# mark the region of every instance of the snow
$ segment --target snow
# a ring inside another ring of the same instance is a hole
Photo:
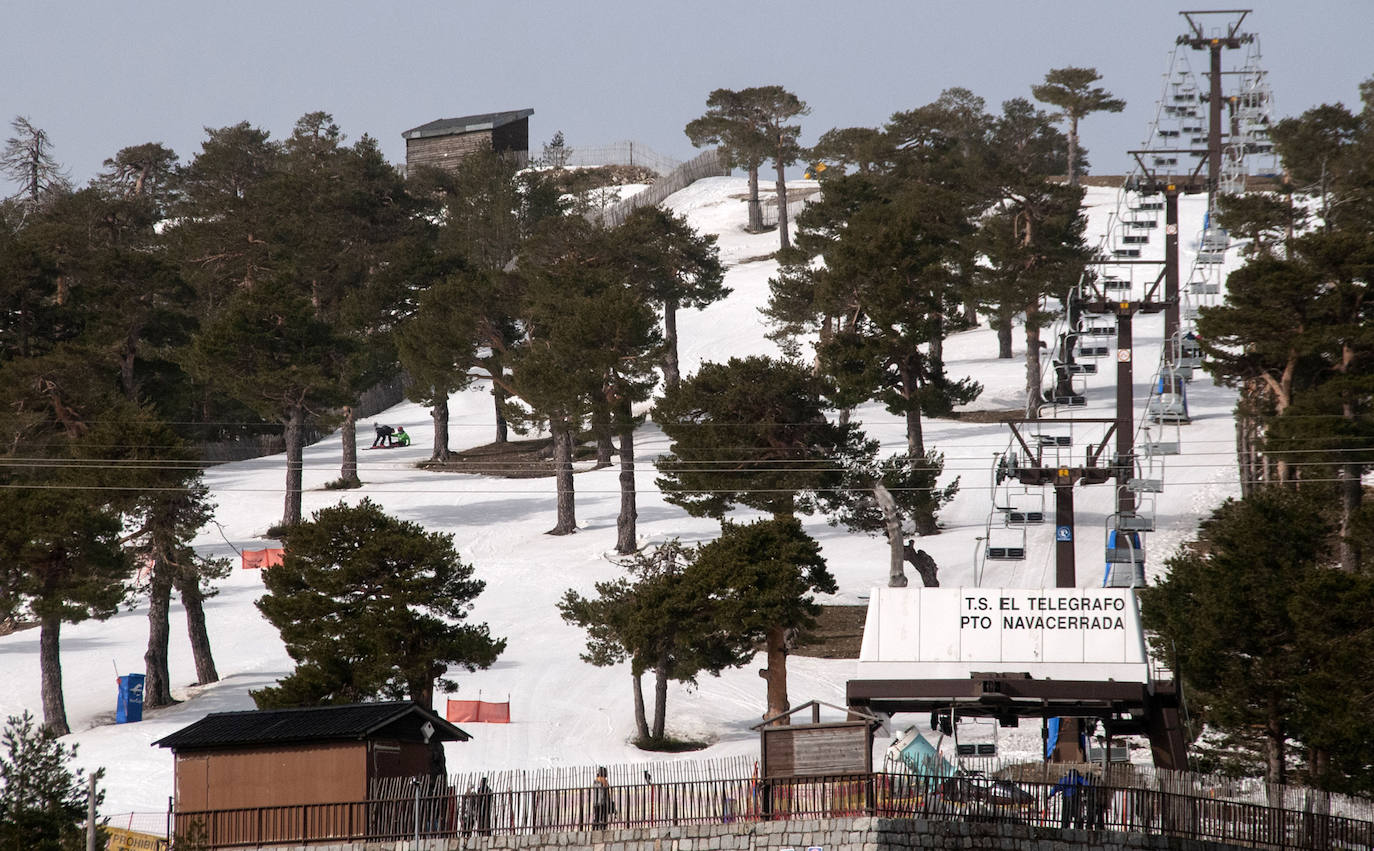
[[[511,700],[511,725],[464,724],[473,741],[449,746],[449,770],[530,768],[754,754],[759,742],[751,728],[764,709],[763,659],[717,678],[704,677],[695,691],[672,685],[666,722],[670,735],[712,743],[697,754],[657,757],[634,749],[628,667],[596,668],[579,660],[585,634],[561,620],[554,605],[568,588],[591,594],[594,583],[618,575],[613,552],[619,497],[615,467],[576,476],[578,533],[563,538],[543,534],[555,523],[553,478],[511,479],[423,472],[413,465],[427,458],[432,435],[427,409],[406,402],[375,418],[412,432],[412,446],[358,455],[363,488],[343,494],[322,489],[338,475],[340,456],[337,434],[304,451],[304,512],[368,497],[396,515],[454,535],[457,549],[487,584],[470,615],[509,642],[499,661],[486,672],[455,672],[462,697]],[[68,716],[83,768],[106,767],[106,813],[164,811],[173,789],[172,754],[150,743],[213,712],[254,708],[249,691],[271,684],[293,668],[279,638],[252,605],[263,591],[258,572],[236,570],[205,607],[220,682],[197,688],[181,610],[174,600],[170,665],[177,705],[147,712],[142,723],[114,725],[115,675],[141,671],[147,631],[145,599],[106,622],[63,626],[62,659]],[[704,360],[777,352],[758,310],[766,301],[777,234],[747,234],[744,178],[699,180],[664,203],[702,231],[717,234],[732,296],[702,311],[683,311],[679,317],[683,374],[690,374]],[[975,544],[988,531],[993,454],[1009,446],[1009,430],[997,423],[927,421],[926,441],[945,455],[946,479],[960,476],[961,492],[942,514],[943,534],[919,541],[941,567],[941,584],[1027,587],[1054,585],[1053,524],[1028,530],[1029,560],[975,566]],[[1193,423],[1182,428],[1183,455],[1169,459],[1165,493],[1158,496],[1158,533],[1148,536],[1148,576],[1158,578],[1165,558],[1193,535],[1199,520],[1223,499],[1238,494],[1232,451],[1234,394],[1200,373],[1188,388]],[[284,460],[276,456],[214,467],[205,476],[219,510],[194,543],[204,554],[235,557],[237,550],[274,545],[260,536],[281,517]],[[969,410],[1016,410],[1023,399],[1024,341],[1018,330],[1014,359],[997,360],[995,332],[979,329],[951,336],[944,349],[951,377],[972,376],[986,388]],[[809,518],[805,526],[821,543],[840,590],[820,602],[858,604],[887,579],[886,543]],[[652,460],[669,446],[660,430],[648,422],[637,435],[640,541],[648,545],[676,536],[688,541],[709,540],[719,528],[664,502],[654,488]],[[41,711],[36,628],[0,637],[0,675],[9,685],[0,698],[0,715]],[[1112,510],[1112,486],[1081,486],[1076,490],[1078,583],[1087,588],[1101,583],[1104,523]],[[855,662],[791,656],[788,689],[794,705],[813,698],[840,706]],[[455,449],[485,444],[493,437],[491,396],[482,386],[452,397],[450,435]],[[1161,314],[1135,317],[1137,424],[1160,352]],[[877,405],[857,410],[856,417],[889,454],[903,448],[903,423]],[[1090,406],[1075,417],[1111,417],[1113,360],[1101,360],[1102,376],[1087,377]],[[1205,200],[1186,196],[1180,204],[1185,269],[1198,245]],[[1002,755],[1035,758],[1040,744],[1038,724],[1000,732]],[[1115,190],[1088,188],[1089,233],[1101,233],[1118,200]],[[1086,442],[1101,441],[1100,426],[1073,425],[1075,458]],[[360,448],[373,438],[370,420],[358,428]],[[1152,232],[1150,251],[1161,252],[1163,227]],[[1136,266],[1136,280],[1154,276],[1158,267]],[[898,717],[897,731],[919,719]]]

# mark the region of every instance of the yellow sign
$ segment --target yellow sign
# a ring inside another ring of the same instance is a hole
[[[168,846],[167,840],[157,835],[138,832],[121,828],[106,827],[105,831],[109,839],[106,847],[107,851],[165,851]]]

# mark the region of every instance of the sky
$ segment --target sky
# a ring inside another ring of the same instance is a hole
[[[555,604],[569,588],[594,597],[594,585],[624,575],[613,554],[619,505],[618,464],[595,471],[580,462],[576,479],[577,534],[552,538],[556,499],[552,477],[512,479],[432,472],[416,466],[429,456],[434,426],[426,408],[408,401],[358,424],[358,465],[364,487],[344,493],[324,487],[338,477],[341,451],[338,433],[304,449],[302,508],[306,515],[338,501],[374,500],[392,515],[449,535],[484,587],[469,616],[509,642],[493,667],[472,673],[453,668],[461,699],[510,700],[512,724],[460,724],[474,740],[448,746],[450,772],[566,767],[610,766],[617,786],[641,774],[616,768],[649,760],[757,757],[759,736],[751,729],[764,711],[763,658],[698,682],[697,688],[671,684],[666,729],[675,737],[711,743],[705,751],[650,755],[629,744],[634,732],[629,665],[596,668],[579,659],[587,636],[561,619]],[[272,685],[293,668],[278,634],[253,605],[264,590],[258,571],[238,569],[238,551],[277,545],[264,535],[281,517],[285,457],[278,455],[211,467],[204,477],[217,511],[193,542],[201,555],[230,557],[236,566],[205,607],[220,683],[197,687],[180,602],[171,606],[169,666],[176,705],[147,712],[141,724],[114,724],[115,674],[141,673],[148,632],[146,593],[107,621],[64,625],[61,648],[67,712],[80,767],[107,769],[105,815],[138,812],[133,826],[159,830],[173,786],[173,757],[151,743],[213,712],[252,709],[250,691]],[[995,455],[1012,447],[1009,430],[986,420],[925,419],[926,444],[944,453],[944,482],[959,481],[958,494],[940,511],[941,535],[921,537],[919,546],[935,559],[943,588],[1047,588],[1056,581],[1054,524],[1007,528],[993,505],[1053,511],[1053,495],[1009,480],[993,489]],[[1161,348],[1163,314],[1142,314],[1134,320],[1134,383],[1142,478],[1162,478],[1166,492],[1143,497],[1141,513],[1156,517],[1156,531],[1145,537],[1146,577],[1156,582],[1170,555],[1194,537],[1199,520],[1238,489],[1234,449],[1236,392],[1198,374],[1187,388],[1191,425],[1152,425],[1144,414]],[[717,236],[730,296],[706,308],[678,314],[683,375],[692,375],[703,361],[778,353],[759,312],[776,272],[776,232],[747,233],[746,178],[737,175],[699,180],[663,202],[701,232]],[[1025,399],[1025,335],[1014,335],[1014,358],[997,359],[996,331],[983,327],[950,335],[943,350],[951,378],[975,377],[985,388],[969,410],[1016,411]],[[649,547],[676,536],[689,545],[717,537],[720,524],[667,503],[654,481],[652,460],[670,449],[667,436],[649,420],[636,429],[638,542]],[[802,521],[821,546],[838,587],[820,603],[860,605],[888,578],[888,550],[881,536],[856,534],[811,515]],[[1099,374],[1079,377],[1088,407],[1059,409],[1059,421],[1037,425],[1038,433],[1070,438],[1071,446],[1046,451],[1045,464],[1077,463],[1106,436],[1102,421],[1115,403],[1115,352],[1099,359]],[[1076,579],[1082,589],[1102,585],[1107,516],[1115,510],[1115,488],[1083,485],[1074,490]],[[37,628],[0,636],[0,718],[41,709]],[[859,674],[853,659],[820,659],[796,653],[787,661],[789,696],[794,706],[813,699],[842,707],[847,681]],[[457,451],[488,442],[493,428],[489,384],[482,381],[450,398],[450,442]],[[1036,761],[1042,744],[1037,722],[1004,729],[986,720],[960,723],[960,741],[995,741],[1006,759]],[[904,422],[872,402],[853,413],[885,457],[905,450]],[[1122,213],[1115,188],[1089,187],[1084,204],[1093,241]],[[1181,249],[1185,268],[1192,267],[1206,206],[1205,195],[1180,199]],[[410,447],[368,452],[375,422],[404,425],[415,441]],[[1027,547],[1025,561],[986,561],[975,558],[986,544]],[[1110,271],[1133,282],[1130,298],[1140,299],[1156,271],[1116,266]],[[929,719],[900,713],[877,741],[880,748],[905,727]],[[1142,448],[1157,440],[1180,444],[1178,457],[1145,456]],[[1223,266],[1195,267],[1192,273],[1216,276],[1241,262],[1234,247]],[[1157,260],[1163,248],[1162,228],[1154,228],[1146,248]],[[1041,670],[1025,657],[999,662],[1008,670]],[[1150,750],[1135,739],[1132,759],[1148,763]],[[1214,303],[1220,296],[1203,294],[1188,303]],[[739,509],[737,521],[759,516]]]
[[[693,155],[682,126],[701,113],[712,89],[778,84],[796,93],[812,110],[802,121],[804,144],[833,127],[880,126],[892,113],[929,103],[948,87],[968,87],[995,107],[1007,98],[1025,96],[1050,68],[1072,65],[1097,67],[1105,87],[1129,103],[1124,113],[1091,115],[1080,130],[1095,173],[1120,173],[1131,166],[1125,151],[1141,144],[1177,36],[1185,31],[1178,6],[1150,0],[939,0],[864,0],[851,4],[797,0],[700,0],[689,4],[642,0],[555,3],[527,0],[384,3],[353,0],[213,3],[0,0],[0,121],[23,115],[50,134],[56,156],[79,185],[99,173],[102,162],[123,147],[156,140],[188,160],[199,150],[205,129],[247,121],[281,138],[306,111],[329,111],[350,139],[371,134],[392,162],[404,162],[403,130],[440,118],[530,107],[533,150],[561,130],[571,148],[631,140],[678,160]],[[1242,28],[1259,36],[1279,115],[1291,115],[1322,102],[1358,103],[1358,82],[1374,73],[1374,62],[1363,61],[1374,21],[1372,0],[1259,0]]]

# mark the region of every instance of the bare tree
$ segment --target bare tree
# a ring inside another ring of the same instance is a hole
[[[15,135],[7,139],[0,153],[0,170],[21,185],[21,190],[11,197],[23,200],[30,205],[36,206],[44,198],[52,193],[66,189],[70,182],[52,154],[52,145],[46,131],[34,126],[27,117],[18,116],[10,124]]]

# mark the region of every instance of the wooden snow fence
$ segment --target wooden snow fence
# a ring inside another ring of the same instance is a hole
[[[640,207],[657,205],[672,194],[703,178],[729,175],[729,168],[718,148],[710,148],[685,162],[643,190],[603,210],[588,211],[586,217],[608,228],[616,227],[623,223],[629,214]]]

